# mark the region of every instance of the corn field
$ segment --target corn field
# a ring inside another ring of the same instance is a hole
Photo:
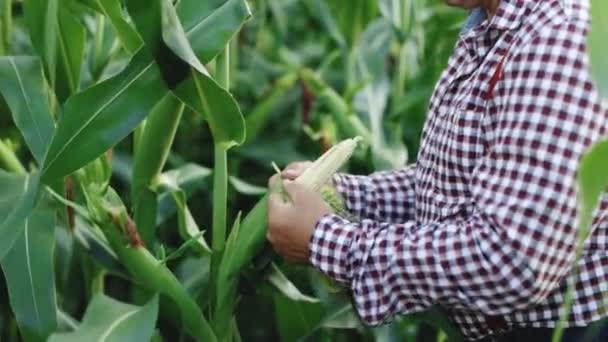
[[[310,267],[281,261],[266,243],[266,192],[282,190],[266,188],[267,179],[293,160],[318,160],[298,181],[321,193],[334,210],[340,210],[341,198],[325,183],[340,168],[357,174],[398,168],[415,159],[430,94],[451,52],[467,12],[447,7],[441,0],[0,0],[0,297],[0,341],[458,341],[460,337],[439,308],[401,318],[377,328],[364,327],[353,310],[348,293]],[[608,143],[599,143],[581,163],[580,234],[583,238],[598,197],[608,183]],[[608,33],[608,7],[604,1],[594,0],[590,52],[597,81],[608,97],[608,67],[604,40]]]

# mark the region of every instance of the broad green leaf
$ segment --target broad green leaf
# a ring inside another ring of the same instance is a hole
[[[323,316],[324,308],[321,303],[298,302],[290,299],[280,294],[274,294],[273,301],[277,328],[281,341],[297,341],[303,337],[307,336],[315,327]],[[309,341],[318,340],[323,340],[310,338]]]
[[[159,185],[158,205],[157,216],[157,224],[160,224],[170,217],[176,210],[175,201],[172,194],[174,189],[181,189],[184,193],[187,199],[197,190],[203,188],[204,182],[212,173],[210,169],[194,164],[185,164],[179,168],[165,172],[161,174],[158,181]]]
[[[141,46],[142,44],[141,39],[133,27],[123,17],[120,0],[87,0],[90,2],[94,3],[97,8],[110,20],[111,24],[125,49],[129,54],[134,55]]]
[[[183,102],[206,118],[211,128],[215,143],[220,144],[226,149],[244,142],[245,136],[245,124],[244,119],[234,98],[214,81],[196,56],[177,17],[176,11],[170,0],[155,0],[151,2],[142,0],[128,0],[128,9],[148,49],[150,49],[156,61],[163,72],[165,82]],[[159,32],[157,22],[162,21],[162,32]]]
[[[191,239],[196,238],[196,243],[193,245],[200,254],[211,254],[211,249],[204,238],[201,234],[201,230],[192,215],[186,204],[186,196],[184,192],[180,190],[172,192],[177,208],[178,226],[180,233],[184,239]]]
[[[352,329],[357,327],[361,324],[354,312],[351,303],[343,303],[333,306],[313,322],[314,325],[307,329],[304,336],[300,335],[301,336],[297,341],[303,342],[304,341],[309,341],[314,336],[323,328],[340,329]]]
[[[50,337],[49,342],[66,342],[97,341],[101,342],[120,341],[149,341],[153,335],[158,313],[158,297],[154,296],[145,306],[141,307],[129,304],[123,303],[99,293],[94,297],[86,311],[82,322],[75,331],[66,333],[55,333]]]
[[[85,165],[122,139],[136,127],[151,109],[168,90],[163,82],[159,69],[145,50],[140,50],[133,58],[128,67],[119,74],[72,97],[66,102],[63,115],[66,119],[60,122],[45,160],[43,173],[45,181],[59,178]],[[217,88],[213,95],[221,93],[223,98],[219,105],[229,104],[232,109],[224,108],[217,116],[227,112],[240,114],[233,98],[208,78],[208,87]],[[233,35],[243,22],[232,22],[230,27],[223,26],[216,28],[203,25],[213,34],[220,34],[220,29],[232,29]],[[228,128],[236,126],[238,133],[234,140],[242,140],[244,133],[238,129],[241,125],[237,119],[236,123],[230,123]],[[193,46],[195,53],[204,50],[205,41]],[[224,136],[230,136],[231,130],[226,128]],[[230,121],[224,117],[218,120]],[[208,18],[203,22],[207,23],[212,18]]]
[[[10,108],[15,124],[21,132],[33,156],[39,163],[43,160],[54,131],[54,125],[48,102],[48,90],[43,75],[42,67],[37,57],[0,57],[0,91]]]
[[[188,39],[193,48],[196,55],[203,63],[207,63],[217,56],[240,29],[245,21],[251,17],[251,11],[246,0],[228,0],[220,7],[208,16],[206,11],[196,10],[185,10],[193,7],[193,2],[198,2],[199,6],[203,6],[203,1],[193,0],[183,0],[178,3],[177,8],[178,14],[183,25]]]
[[[145,129],[143,134],[138,143],[132,170],[133,174],[131,188],[132,201],[136,203],[141,193],[147,188],[155,190],[157,179],[163,169],[168,156],[183,113],[184,105],[172,94],[168,93],[152,110],[146,122]]]
[[[5,276],[11,305],[20,329],[24,341],[44,341],[57,327],[54,265],[53,267],[54,250],[55,212],[43,200],[38,207],[25,220],[23,230],[11,249],[1,262],[2,270]]]
[[[267,277],[268,282],[272,284],[281,294],[293,301],[297,302],[318,303],[319,299],[305,295],[284,275],[278,266],[274,263],[272,263],[270,273]]]
[[[187,30],[195,26],[228,1],[222,0],[210,0],[206,1],[192,0],[179,0],[176,5],[176,11],[185,30]]]
[[[185,80],[175,91],[176,95],[190,107],[200,114],[202,114],[208,122],[212,132],[215,143],[221,145],[225,149],[242,144],[245,140],[246,136],[245,129],[245,121],[237,104],[233,97],[210,78],[202,74],[191,71],[191,77]]]
[[[56,57],[56,47],[58,8],[59,0],[48,0],[44,1],[36,0],[23,0],[25,18],[32,44],[43,60],[49,81],[53,86],[55,83]]]
[[[128,135],[142,120],[168,90],[161,81],[160,71],[154,63],[150,62],[150,56],[142,49],[133,59],[126,69],[116,76],[83,91],[71,97],[65,104],[63,117],[57,128],[43,166],[43,177],[46,182],[62,177],[83,166],[96,158]]]
[[[135,159],[133,166],[133,174],[131,186],[131,199],[134,204],[135,220],[140,234],[146,245],[153,246],[156,228],[157,204],[157,182],[170,151],[185,106],[171,93],[167,93],[163,99],[153,108],[145,124],[145,129],[136,146]]]
[[[65,101],[69,96],[75,93],[79,90],[82,64],[85,56],[85,50],[86,32],[85,28],[75,17],[71,12],[62,5],[58,12],[59,16],[58,25],[57,46],[58,55],[55,93],[61,102]]]
[[[15,242],[21,235],[26,225],[27,219],[34,209],[39,187],[39,173],[27,175],[15,175],[0,171],[0,202],[0,260],[2,260],[12,247]]]
[[[591,9],[592,19],[591,30],[589,36],[589,47],[591,59],[591,72],[599,88],[600,94],[605,97],[608,97],[608,48],[606,45],[606,37],[608,37],[608,2],[601,0],[593,0]]]
[[[198,225],[192,216],[192,215],[187,206],[187,197],[185,192],[177,186],[175,180],[168,177],[160,178],[159,186],[163,189],[167,189],[171,195],[174,201],[177,213],[178,223],[178,227],[180,234],[186,241],[194,238],[196,242],[193,245],[198,252],[202,254],[210,254],[211,250],[203,236],[201,236],[201,231]]]

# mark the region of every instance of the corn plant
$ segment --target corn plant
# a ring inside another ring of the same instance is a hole
[[[0,2],[0,113],[0,172],[0,263],[9,303],[0,307],[0,337],[11,341],[160,340],[235,341],[256,335],[238,315],[251,309],[243,304],[252,300],[265,300],[275,319],[265,321],[264,339],[343,338],[354,332],[368,338],[415,336],[420,321],[438,322],[441,329],[450,330],[439,310],[405,318],[390,326],[373,330],[359,324],[347,295],[318,273],[280,262],[265,243],[266,215],[265,188],[249,183],[263,183],[272,173],[269,162],[320,157],[298,181],[323,195],[336,211],[344,203],[325,183],[350,156],[361,171],[401,167],[406,162],[408,148],[415,153],[421,118],[408,116],[413,107],[423,107],[437,73],[439,59],[445,59],[456,29],[450,39],[434,40],[446,49],[426,67],[421,62],[431,44],[425,42],[440,33],[444,22],[423,30],[430,17],[456,24],[462,16],[436,11],[436,3],[426,4],[416,1],[359,1],[348,7],[338,1],[154,0],[4,0]],[[410,86],[424,78],[421,96],[408,91]],[[320,27],[312,35],[304,20],[308,20]],[[411,131],[403,130],[397,121],[407,118]],[[293,38],[301,49],[287,43]]]

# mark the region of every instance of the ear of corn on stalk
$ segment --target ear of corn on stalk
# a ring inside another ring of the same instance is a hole
[[[195,341],[216,341],[216,337],[196,301],[192,299],[186,290],[172,273],[161,261],[157,259],[143,246],[134,223],[128,216],[126,209],[119,197],[112,188],[98,192],[99,188],[89,188],[85,193],[92,220],[101,228],[111,247],[120,261],[130,273],[134,281],[150,291],[161,293],[164,297],[169,298],[167,310],[172,313],[170,317],[179,328],[183,328]]]
[[[213,321],[216,334],[220,340],[228,333],[234,307],[236,294],[236,287],[239,273],[261,250],[264,245],[267,228],[267,197],[265,195],[243,220],[239,229],[231,232],[229,239],[231,243],[223,255],[218,271],[216,287],[217,291]],[[329,206],[336,207],[338,213],[344,213],[344,203],[334,189],[332,193],[322,189],[331,179],[334,174],[347,162],[354,152],[361,138],[360,137],[345,140],[330,149],[317,160],[295,180],[309,190],[326,194]]]

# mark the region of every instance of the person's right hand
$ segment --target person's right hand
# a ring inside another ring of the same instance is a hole
[[[289,164],[281,173],[281,177],[284,179],[290,180],[294,180],[298,177],[307,169],[312,165],[312,161],[297,161]]]

